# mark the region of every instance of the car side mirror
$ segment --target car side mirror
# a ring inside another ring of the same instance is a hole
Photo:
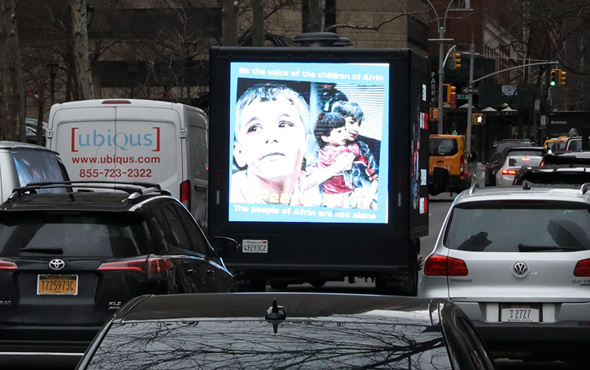
[[[221,236],[215,236],[211,238],[212,245],[218,256],[223,258],[232,256],[236,254],[238,250],[239,244],[235,239],[227,237]]]

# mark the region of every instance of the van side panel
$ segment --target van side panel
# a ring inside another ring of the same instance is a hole
[[[188,154],[187,159],[188,177],[191,182],[191,212],[203,228],[207,229],[207,197],[208,175],[208,122],[205,113],[199,109],[190,107],[186,107],[185,112],[185,120],[188,130]]]

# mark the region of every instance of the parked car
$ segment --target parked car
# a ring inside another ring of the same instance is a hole
[[[526,184],[530,186],[546,185],[551,186],[574,186],[578,187],[585,183],[590,183],[590,165],[548,165],[544,166],[522,167],[514,177],[513,185],[521,185]]]
[[[38,120],[34,118],[25,118],[26,139],[28,143],[37,144],[37,140]],[[45,145],[45,139],[47,127],[47,122],[42,122],[42,138],[41,145]]]
[[[433,250],[425,261],[419,284],[418,296],[425,298],[442,298],[451,300],[469,316],[496,357],[512,356],[546,358],[550,355],[567,359],[580,354],[585,354],[590,343],[590,298],[588,294],[590,279],[590,197],[587,184],[575,189],[570,188],[517,186],[480,189],[476,183],[469,191],[461,193],[451,205]]]
[[[444,300],[421,300],[414,297],[402,297],[346,294],[296,293],[240,293],[238,294],[148,296],[138,297],[118,311],[97,336],[78,365],[78,369],[148,368],[201,368],[266,369],[287,368],[308,369],[395,368],[435,369],[494,369],[494,364],[485,346],[467,317],[453,304]]]
[[[522,166],[535,166],[540,164],[545,153],[545,148],[543,147],[527,146],[529,147],[513,147],[505,149],[500,161],[500,165],[496,173],[496,185],[501,186],[505,186],[512,185],[515,175]]]
[[[5,141],[0,141],[0,186],[0,203],[6,200],[15,188],[24,186],[29,183],[34,182],[59,181],[68,181],[69,177],[67,172],[58,153],[41,146],[19,142]],[[64,189],[42,189],[41,192],[55,192],[64,191]]]
[[[181,203],[156,184],[138,183],[74,182],[50,183],[30,184],[17,189],[0,208],[0,364],[16,361],[34,361],[46,356],[61,360],[68,357],[75,364],[100,328],[126,301],[143,294],[226,292],[237,290],[234,279],[203,233],[195,220]],[[217,250],[221,256],[235,253],[238,243],[228,238],[218,238]],[[39,193],[50,189],[66,189],[74,191],[63,193]]]
[[[500,166],[502,154],[506,148],[518,146],[522,147],[525,146],[532,146],[532,142],[528,139],[503,139],[494,147],[490,153],[490,157],[485,167],[484,180],[485,186],[494,186],[496,179],[496,174]]]
[[[458,193],[470,187],[472,175],[469,164],[470,155],[467,151],[464,135],[441,135],[431,134],[429,138],[429,184],[433,183],[434,168],[442,168],[448,171],[449,175],[449,191]]]

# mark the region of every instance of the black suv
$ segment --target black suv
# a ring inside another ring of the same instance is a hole
[[[231,255],[237,251],[237,241],[225,237],[213,238],[218,252],[213,248],[197,223],[183,205],[157,184],[135,183],[76,182],[30,184],[16,189],[6,202],[0,206],[0,365],[20,359],[33,360],[34,355],[43,352],[52,354],[51,358],[71,357],[74,365],[100,328],[115,311],[127,301],[139,295],[150,294],[221,292],[236,291],[236,283],[219,255]],[[68,192],[48,193],[46,189],[64,188]]]

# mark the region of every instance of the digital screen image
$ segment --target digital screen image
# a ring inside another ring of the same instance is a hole
[[[229,135],[230,159],[228,216],[230,222],[286,222],[386,224],[388,220],[389,159],[390,115],[389,109],[390,65],[385,63],[332,63],[320,62],[308,63],[286,62],[231,62],[230,67]]]

